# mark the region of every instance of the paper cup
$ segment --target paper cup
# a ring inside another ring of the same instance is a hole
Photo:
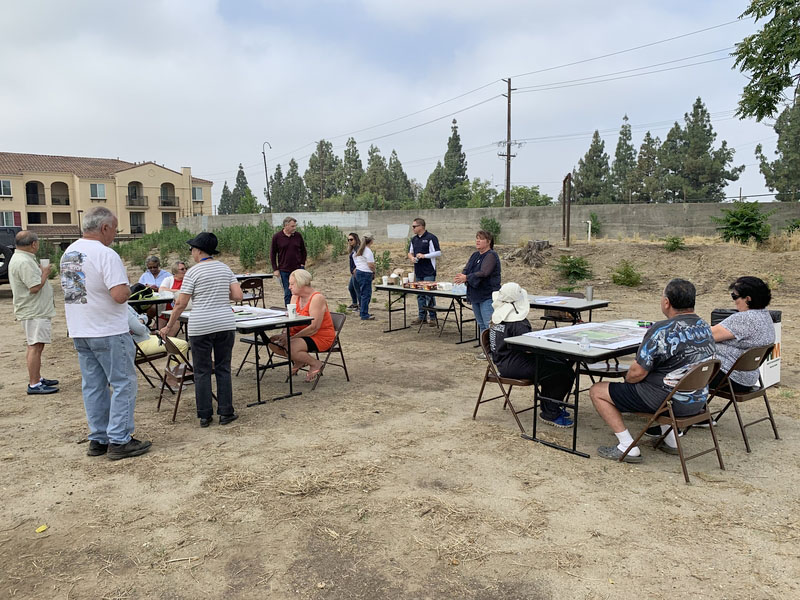
[[[287,316],[290,318],[295,318],[297,315],[296,308],[297,304],[288,304],[286,305],[287,311]]]
[[[40,261],[41,267],[46,267],[50,265],[50,260],[45,258],[40,259]]]
[[[415,274],[414,272],[410,272],[408,275],[408,281],[409,283],[413,283],[415,280]]]
[[[402,284],[406,285],[409,281],[408,277],[403,277],[402,280]]]
[[[388,277],[389,276],[385,275],[383,276],[382,277],[382,284],[384,285],[388,285]]]
[[[591,286],[586,286],[585,293],[585,299],[589,301],[593,301],[593,286],[589,285]]]

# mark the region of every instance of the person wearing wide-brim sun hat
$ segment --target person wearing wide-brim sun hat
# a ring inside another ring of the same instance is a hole
[[[177,330],[180,316],[191,298],[192,308],[188,324],[188,334],[191,346],[194,370],[196,405],[201,427],[208,427],[213,420],[213,411],[211,377],[213,372],[217,385],[217,410],[220,425],[225,425],[237,419],[232,399],[231,356],[235,340],[235,318],[230,306],[231,301],[238,302],[242,301],[242,290],[230,267],[213,257],[217,254],[217,237],[211,232],[203,232],[187,241],[195,264],[187,271],[175,301],[175,305],[167,325],[159,331],[162,337],[174,335]]]
[[[521,352],[505,343],[506,338],[524,334],[533,330],[527,318],[530,310],[530,306],[527,291],[516,283],[510,281],[492,294],[492,304],[493,310],[489,332],[490,349],[493,361],[503,377],[533,380],[536,368],[536,358],[532,355]],[[540,357],[538,368],[538,380],[541,386],[541,395],[552,400],[542,399],[540,417],[544,422],[557,427],[571,427],[573,423],[568,412],[551,400],[563,401],[571,391],[575,376],[572,363],[566,360],[550,357]]]

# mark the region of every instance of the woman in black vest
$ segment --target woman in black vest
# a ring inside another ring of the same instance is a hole
[[[493,311],[492,304],[492,293],[500,289],[501,285],[501,267],[498,254],[493,250],[494,241],[493,236],[489,231],[479,230],[476,234],[476,250],[469,259],[463,271],[454,278],[455,283],[467,283],[467,299],[471,304],[479,329],[479,334],[489,327]]]

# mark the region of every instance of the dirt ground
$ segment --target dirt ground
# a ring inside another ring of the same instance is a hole
[[[510,414],[496,401],[482,406],[475,421],[470,419],[485,367],[472,344],[456,345],[457,331],[451,324],[440,339],[428,328],[386,333],[385,293],[375,294],[376,321],[363,323],[351,315],[342,334],[351,382],[340,369],[328,368],[315,392],[297,378],[303,396],[246,409],[256,392],[252,365],[234,379],[235,403],[241,419],[226,427],[198,428],[191,389],[172,424],[171,407],[156,413],[157,392],[140,377],[136,411],[137,437],[154,441],[150,454],[118,462],[85,456],[87,433],[76,353],[67,337],[59,289],[54,343],[44,353],[44,376],[61,380],[60,394],[26,397],[23,332],[13,320],[10,288],[0,288],[1,360],[0,468],[2,491],[0,530],[0,598],[303,598],[310,599],[437,598],[496,599],[714,598],[749,599],[800,597],[800,467],[798,335],[799,252],[769,252],[707,240],[691,240],[688,249],[668,254],[659,243],[602,240],[573,246],[572,253],[587,257],[594,270],[595,297],[612,301],[594,320],[628,317],[658,320],[659,292],[671,276],[687,277],[699,287],[698,312],[708,318],[713,307],[731,307],[726,285],[741,274],[759,275],[774,286],[773,308],[783,311],[783,383],[769,393],[782,440],[774,440],[766,422],[750,428],[753,452],[747,455],[735,419],[726,416],[718,427],[726,470],[721,472],[711,454],[688,463],[693,485],[684,484],[678,459],[645,447],[642,465],[622,465],[596,457],[596,447],[615,441],[583,394],[578,447],[593,455],[588,461],[521,439]],[[539,270],[503,260],[503,281],[517,281],[532,293],[554,291],[560,283],[551,266],[564,251],[554,248]],[[346,257],[314,264],[315,286],[327,295],[331,309],[348,300]],[[630,258],[645,274],[639,289],[620,288],[610,282],[610,269],[622,258]],[[445,245],[439,279],[452,279],[472,251],[471,245]],[[272,397],[285,390],[282,371],[264,376],[264,392]],[[395,264],[403,265],[404,248],[378,241],[375,254],[390,248]],[[267,284],[268,305],[282,302],[279,282]],[[707,433],[694,431],[685,439],[691,450],[706,442]],[[518,406],[530,401],[528,390],[515,390]],[[568,433],[546,428],[548,437],[566,441]],[[754,416],[764,409],[751,402],[744,413]],[[236,346],[234,364],[244,355],[243,345]],[[222,257],[237,271],[236,257]],[[501,258],[514,248],[499,246]],[[142,269],[130,267],[132,281]]]

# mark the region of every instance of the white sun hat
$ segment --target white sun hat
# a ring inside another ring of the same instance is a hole
[[[500,290],[492,293],[492,306],[494,310],[491,319],[492,322],[498,324],[504,321],[511,322],[521,321],[527,318],[530,308],[527,291],[514,282],[510,282],[503,285]]]

